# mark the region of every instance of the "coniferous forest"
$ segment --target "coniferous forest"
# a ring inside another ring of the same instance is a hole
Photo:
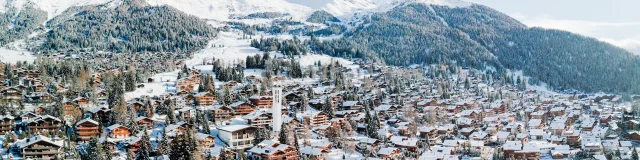
[[[110,8],[106,6],[88,6],[72,8],[66,11],[61,15],[53,19],[45,25],[52,30],[40,37],[45,42],[40,46],[36,46],[32,49],[38,51],[47,50],[61,50],[77,48],[92,48],[114,52],[130,52],[153,51],[178,52],[193,52],[206,46],[207,42],[216,36],[215,29],[198,18],[179,11],[171,7],[163,6],[158,7],[132,3],[127,5],[121,5],[114,8]]]

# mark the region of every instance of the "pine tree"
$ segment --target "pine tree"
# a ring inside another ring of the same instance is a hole
[[[635,147],[632,147],[632,153],[631,157],[633,157],[630,159],[635,160],[639,160],[640,156],[639,158],[637,150]]]
[[[135,90],[136,88],[135,83],[136,85],[134,74],[132,71],[130,71],[125,74],[125,90],[130,92]]]
[[[284,124],[286,123],[282,123],[281,127],[281,131],[280,131],[278,139],[279,141],[279,143],[284,144],[289,144],[287,140],[288,139],[287,135],[288,131],[289,133],[287,125]]]
[[[213,79],[213,76],[209,74],[207,74],[207,76],[208,82],[209,82],[205,88],[207,91],[213,95],[216,95],[215,82]]]
[[[378,138],[378,133],[377,133],[379,129],[379,122],[375,122],[377,121],[375,117],[377,117],[377,115],[371,115],[369,110],[368,107],[366,107],[365,122],[367,125],[365,129],[366,134],[371,138]]]
[[[270,131],[268,129],[264,128],[258,128],[255,134],[254,135],[254,144],[256,144],[260,143],[265,140],[271,138]]]
[[[176,119],[174,111],[175,111],[175,103],[171,100],[166,100],[169,101],[169,111],[167,113],[166,123],[168,124],[172,124],[176,123]]]
[[[147,101],[145,104],[145,112],[143,112],[147,115],[145,116],[151,118],[154,116],[153,111],[153,107],[151,106],[151,102],[152,101],[148,100]]]
[[[190,160],[194,158],[194,157],[192,153],[196,150],[196,145],[192,137],[190,137],[190,131],[185,131],[188,133],[186,134],[182,134],[175,137],[172,141],[171,149],[169,155],[170,159],[173,160]]]
[[[207,114],[203,114],[202,116],[201,114],[201,122],[203,130],[203,133],[208,134],[210,134],[210,128],[208,119],[206,118]]]
[[[223,103],[224,105],[228,105],[231,104],[232,100],[231,99],[231,95],[228,87],[222,87],[224,88],[223,91],[224,91],[223,98]]]
[[[127,149],[127,160],[135,160],[135,155],[131,149]]]
[[[334,118],[333,117],[335,116],[335,112],[333,107],[332,102],[330,97],[326,97],[328,98],[325,98],[325,102],[322,106],[322,113],[323,111],[326,115],[327,113],[328,119]]]
[[[95,137],[91,137],[89,141],[85,150],[86,152],[83,157],[82,159],[91,160],[100,160],[100,157],[102,148],[98,142],[97,138]]]
[[[138,143],[140,143],[140,148],[136,151],[138,151],[137,155],[136,160],[149,160],[151,159],[149,153],[149,152],[151,149],[150,139],[148,133],[146,129],[144,131],[144,135],[143,135]]]
[[[299,141],[297,134],[296,135],[295,130],[293,135],[294,137],[294,144],[293,142],[294,147],[296,150],[298,156],[302,155],[300,154]]]

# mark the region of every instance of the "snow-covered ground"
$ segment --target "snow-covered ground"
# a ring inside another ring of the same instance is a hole
[[[210,42],[206,48],[194,54],[192,58],[184,62],[188,68],[200,70],[204,74],[210,74],[215,75],[212,71],[213,66],[204,64],[212,61],[213,59],[220,60],[227,65],[233,65],[245,61],[247,56],[252,56],[264,53],[250,46],[250,39],[243,39],[240,31],[234,30],[230,32],[220,32],[218,37]],[[168,93],[175,93],[175,84],[179,70],[170,72],[162,73],[153,76],[154,83],[143,83],[145,87],[138,88],[134,91],[125,93],[125,99],[130,99],[142,96],[159,96]],[[359,67],[347,59],[332,57],[327,55],[309,54],[298,57],[301,66],[309,66],[319,61],[324,64],[336,61],[345,66],[354,69]],[[278,83],[287,83],[310,84],[317,82],[317,79],[304,78],[306,79],[298,79],[286,80]],[[246,69],[244,72],[245,76],[253,75],[257,77],[262,77],[263,69]],[[352,74],[358,76],[364,76],[361,70],[354,70]],[[281,53],[271,52],[270,55],[274,57],[283,57]],[[294,37],[293,36],[278,36],[278,38],[285,39]],[[218,79],[213,79],[217,85],[222,84]]]
[[[175,83],[177,80],[177,75],[179,71],[180,70],[175,70],[177,71],[163,73],[159,74],[153,76],[154,82],[152,83],[143,83],[144,87],[140,88],[138,88],[134,91],[125,93],[125,99],[130,99],[146,95],[147,96],[160,96],[170,92],[175,92]]]
[[[0,62],[9,63],[13,63],[26,61],[29,62],[33,62],[36,58],[31,52],[22,50],[13,50],[4,48],[0,48]]]
[[[286,0],[147,0],[148,3],[152,5],[170,5],[186,13],[197,16],[201,18],[220,21],[227,21],[231,15],[246,15],[259,12],[271,12],[290,13],[294,19],[301,19],[312,12],[312,9],[306,6],[287,2]]]
[[[5,5],[3,6],[10,5],[15,8],[19,11],[24,8],[25,4],[31,3],[36,5],[36,7],[48,13],[48,19],[51,19],[65,11],[67,9],[74,6],[79,6],[90,5],[103,4],[114,1],[121,1],[119,0],[0,0],[0,4]],[[7,12],[7,7],[0,7],[0,12]]]

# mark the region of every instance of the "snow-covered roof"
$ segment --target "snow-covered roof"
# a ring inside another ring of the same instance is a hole
[[[385,155],[389,155],[393,153],[394,151],[398,151],[400,149],[393,147],[384,147],[386,148],[381,148],[378,152],[379,156],[380,154]]]
[[[503,145],[503,149],[506,150],[510,150],[517,151],[522,150],[522,143],[519,141],[508,141]]]
[[[251,148],[248,152],[250,152],[256,154],[267,154],[272,153],[278,151],[283,151],[290,146],[286,144],[281,144],[275,141],[271,140],[264,140],[255,146]]]
[[[37,136],[32,137],[27,140],[29,141],[23,141],[17,142],[19,147],[22,149],[23,148],[36,143],[44,141],[42,142],[45,142],[54,145],[58,147],[62,147],[63,145],[63,141],[54,141],[47,137],[41,135],[37,135]]]
[[[301,148],[300,151],[301,154],[314,155],[321,155],[323,150],[321,149],[308,146]]]
[[[247,125],[225,125],[227,126],[223,126],[217,127],[218,129],[223,131],[232,132],[248,128],[251,128],[251,126]]]
[[[106,128],[110,129],[108,130],[113,130],[120,127],[127,128],[119,124],[115,124],[113,125],[112,125]]]
[[[98,122],[88,118],[86,118],[84,119],[79,121],[75,124],[77,125],[87,122],[98,125],[99,123]]]

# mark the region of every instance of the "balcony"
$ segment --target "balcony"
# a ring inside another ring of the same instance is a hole
[[[98,131],[95,131],[91,132],[77,132],[77,135],[80,136],[87,136],[98,135],[99,133]]]
[[[239,135],[241,136],[235,135],[234,134],[233,139],[236,140],[249,139],[253,139],[254,137],[254,135],[252,134],[247,134],[243,135]]]
[[[60,154],[63,152],[57,151],[45,151],[43,152],[23,152],[23,155],[27,156],[38,155],[45,155]]]
[[[28,126],[29,129],[58,129],[61,127],[57,125],[54,126]]]

